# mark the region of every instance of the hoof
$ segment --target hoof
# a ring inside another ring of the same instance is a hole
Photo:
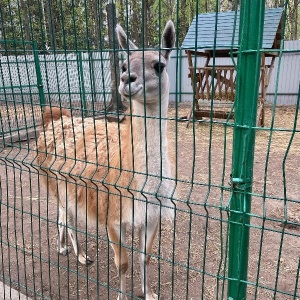
[[[79,255],[78,258],[79,262],[84,265],[91,265],[93,262],[93,260],[88,257],[90,256],[83,255]]]
[[[69,247],[65,247],[65,248],[58,249],[58,251],[61,255],[66,256],[71,252],[70,248]]]
[[[159,299],[157,294],[153,293],[149,294],[147,294],[144,299],[147,300],[158,300]]]
[[[154,293],[151,293],[145,296],[144,294],[140,294],[137,296],[139,299],[150,300],[157,300],[159,299],[158,295]]]

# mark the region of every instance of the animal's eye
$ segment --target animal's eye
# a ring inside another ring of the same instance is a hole
[[[127,70],[126,66],[124,65],[122,65],[122,72],[126,72]]]
[[[165,64],[161,62],[158,62],[153,65],[155,66],[153,66],[155,70],[158,74],[162,73],[165,67]]]

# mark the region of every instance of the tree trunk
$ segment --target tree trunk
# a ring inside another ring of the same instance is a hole
[[[131,15],[127,17],[130,18],[130,32],[131,40],[135,43],[139,45],[143,44],[142,43],[141,33],[142,31],[141,29],[143,25],[141,22],[142,17],[141,8],[141,3],[137,1],[133,0],[133,1],[129,3],[132,5],[131,10]]]
[[[144,0],[143,14],[144,22],[143,26],[144,30],[144,44],[143,44],[145,48],[149,46],[148,41],[148,30],[147,21],[148,5],[148,0]]]
[[[25,30],[25,37],[27,41],[31,41],[30,29],[29,24],[28,8],[26,4],[25,4],[23,0],[20,0],[20,4],[23,14],[23,22]],[[31,48],[28,44],[25,46],[28,51]]]
[[[100,48],[100,33],[99,28],[100,30],[99,21],[99,11],[98,2],[92,2],[91,4],[92,12],[93,10],[94,26],[95,26],[94,31],[94,43],[95,49],[99,50]]]
[[[231,7],[228,9],[231,9],[231,11],[235,11],[235,0],[229,0],[230,4]]]
[[[46,6],[46,10],[48,15],[49,23],[50,40],[51,50],[55,50],[56,48],[56,34],[55,36],[56,29],[55,22],[53,17],[54,9],[52,9],[53,7],[52,0],[48,0]]]
[[[299,6],[298,0],[294,0],[294,38],[293,38],[294,40],[298,39],[298,4]]]
[[[110,102],[107,107],[106,111],[125,111],[126,109],[121,100],[121,97],[118,92],[119,80],[120,80],[119,65],[119,61],[118,52],[114,51],[114,49],[118,49],[117,37],[115,35],[115,28],[117,23],[115,6],[112,2],[106,5],[107,18],[108,32],[109,48],[111,49],[109,54],[110,58],[111,82],[111,87],[112,97]]]

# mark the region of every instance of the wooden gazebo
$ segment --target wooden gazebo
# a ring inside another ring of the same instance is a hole
[[[236,71],[232,58],[237,58],[236,50],[238,50],[239,26],[239,12],[229,11],[231,12],[210,13],[200,14],[194,18],[182,45],[182,49],[185,49],[188,58],[189,70],[189,76],[195,97],[195,107],[192,107],[190,116],[199,119],[210,116],[212,112],[214,118],[234,118],[234,112],[229,113],[227,110],[209,110],[201,108],[199,104],[199,100],[217,100],[233,102],[235,97]],[[274,64],[278,52],[269,50],[279,49],[282,36],[283,16],[283,8],[265,9],[265,15],[263,39],[263,49],[261,66],[260,85],[260,95],[258,101],[258,113],[257,122],[259,126],[264,126],[264,107],[266,94],[271,74]]]

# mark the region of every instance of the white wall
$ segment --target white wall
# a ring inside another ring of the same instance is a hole
[[[84,94],[87,102],[93,100],[97,101],[110,100],[111,87],[109,53],[107,52],[93,52],[89,57],[89,53],[74,53],[50,55],[39,55],[39,59],[44,92],[47,100],[48,96],[53,101],[81,101]],[[0,101],[7,101],[10,97],[16,101],[30,101],[33,99],[39,101],[37,86],[37,78],[33,54],[25,56],[0,56]],[[11,86],[16,87],[11,90]]]
[[[274,94],[277,90],[278,96],[277,94],[276,104],[281,105],[292,105],[296,104],[297,100],[297,95],[288,95],[291,94],[298,94],[299,85],[300,81],[300,52],[295,53],[283,53],[281,60],[278,57],[275,62],[275,66],[271,77],[270,84],[268,90],[267,101],[273,103],[275,99]],[[285,49],[292,50],[292,49],[300,51],[300,40],[296,41],[289,41],[285,42]],[[278,76],[278,88],[276,85],[276,80]],[[287,95],[281,95],[285,93]],[[274,95],[269,95],[272,93]]]

